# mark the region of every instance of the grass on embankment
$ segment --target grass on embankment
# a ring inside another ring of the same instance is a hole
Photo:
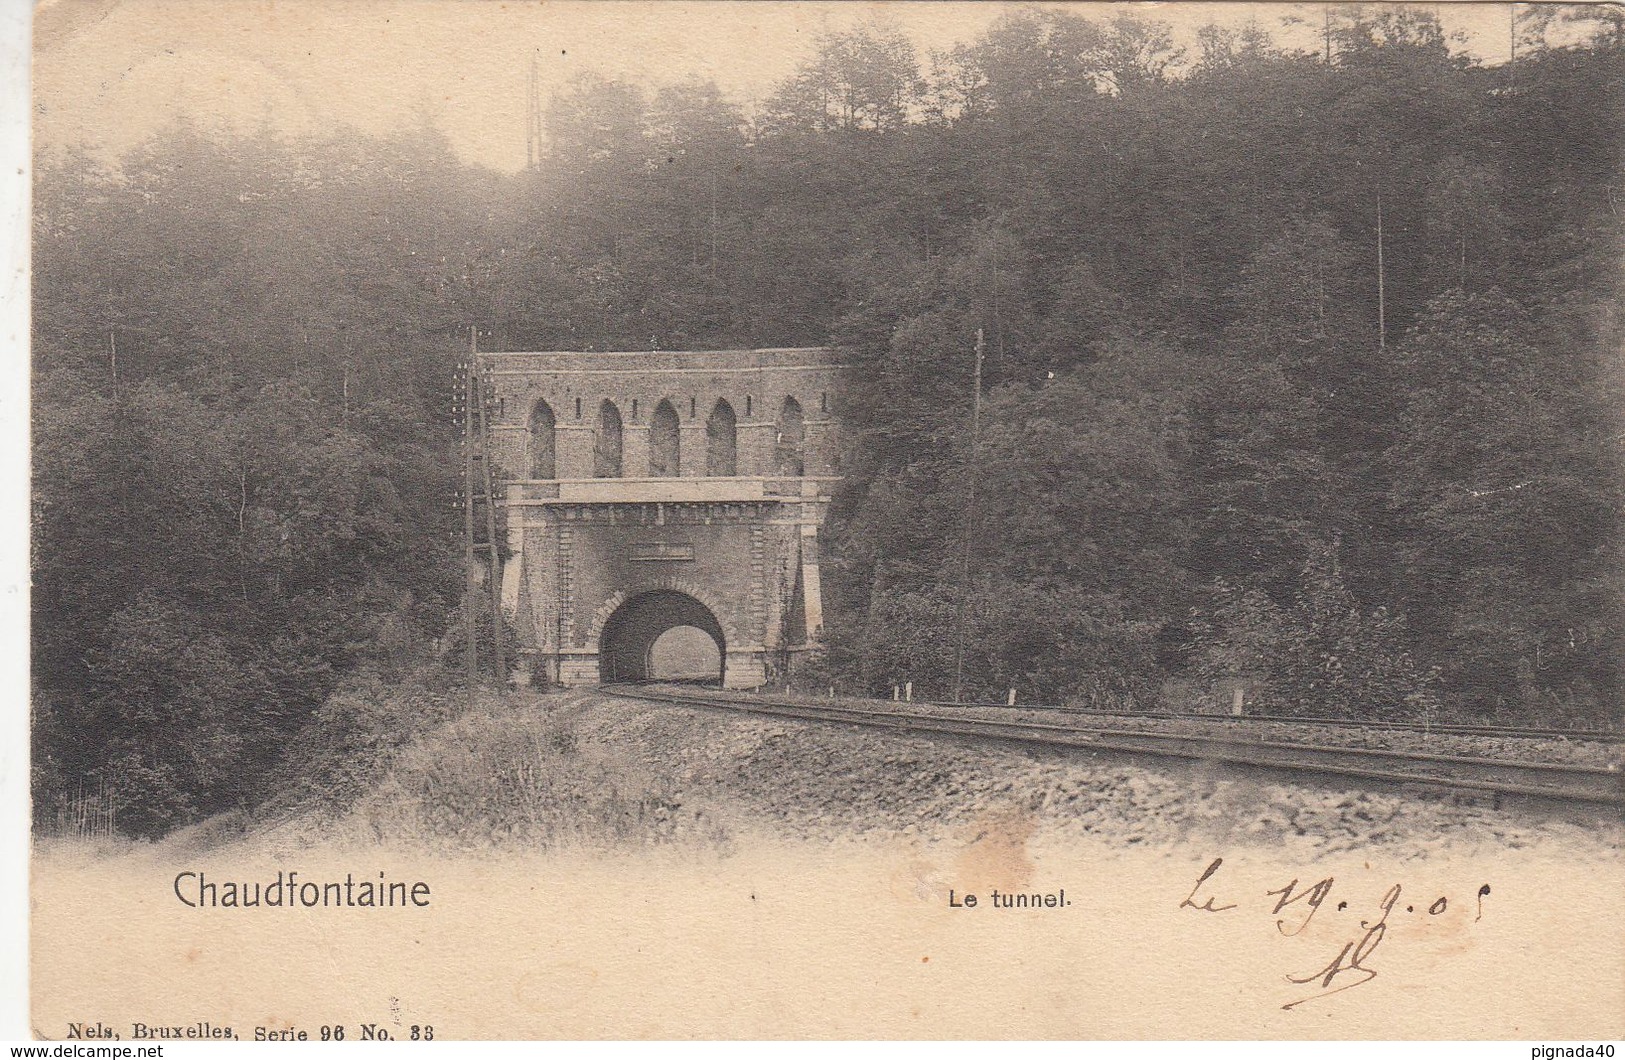
[[[722,839],[721,831],[701,814],[684,813],[669,777],[617,757],[614,748],[582,737],[579,729],[586,693],[516,694],[500,697],[486,693],[467,708],[459,697],[425,704],[412,733],[368,735],[314,751],[306,763],[318,767],[305,775],[306,797],[284,830],[317,838],[458,849],[638,846],[689,838]],[[329,732],[350,731],[336,718],[329,720]],[[358,697],[349,710],[363,709],[364,697]]]

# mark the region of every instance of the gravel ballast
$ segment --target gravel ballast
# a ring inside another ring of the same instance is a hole
[[[1440,848],[1518,849],[1561,838],[1601,851],[1618,850],[1625,832],[1616,812],[1428,789],[1307,780],[1210,764],[883,730],[625,699],[590,691],[516,695],[428,733],[405,750],[381,786],[356,804],[343,830],[384,840],[407,834],[459,846],[723,843],[746,834],[793,841],[963,836],[991,821],[1063,840],[1085,839],[1117,848],[1173,847],[1191,843],[1285,847],[1309,857],[1378,847],[1388,854],[1421,855]],[[447,762],[463,763],[448,779]]]

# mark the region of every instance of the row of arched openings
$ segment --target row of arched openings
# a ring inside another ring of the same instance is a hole
[[[728,400],[719,398],[706,421],[706,476],[729,477],[737,475],[737,416]],[[668,400],[661,400],[652,415],[649,433],[649,474],[654,477],[676,477],[682,474],[679,415]],[[798,476],[804,475],[805,418],[801,406],[794,397],[785,397],[775,429],[775,463],[778,475]],[[593,477],[621,477],[623,473],[623,425],[620,413],[613,401],[602,401],[594,434]],[[538,400],[531,413],[529,428],[532,479],[544,480],[557,478],[557,463],[554,413],[545,401]]]

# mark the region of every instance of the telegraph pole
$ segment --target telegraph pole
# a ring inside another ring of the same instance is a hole
[[[970,586],[971,535],[974,528],[976,476],[979,459],[979,439],[982,393],[982,377],[985,354],[984,330],[978,328],[976,333],[972,429],[971,443],[966,476],[967,498],[962,536],[960,595],[956,626],[955,671],[953,699],[956,704],[962,701],[967,611]]]
[[[1386,350],[1385,284],[1383,236],[1383,218],[1381,190],[1377,194],[1377,254],[1379,313],[1379,350]]]
[[[474,367],[472,360],[465,367],[463,383],[463,457],[462,484],[464,516],[463,525],[465,570],[465,591],[463,601],[463,617],[467,692],[471,706],[478,681],[478,670],[475,615],[474,610],[475,574],[473,493],[473,427]],[[475,344],[474,331],[471,327],[471,351]]]
[[[532,54],[528,73],[527,94],[526,137],[527,169],[534,170],[540,167],[542,156],[543,130],[540,77],[540,50],[536,49]]]
[[[477,409],[483,498],[485,505],[486,549],[488,564],[488,586],[493,627],[493,655],[499,692],[505,688],[507,675],[505,652],[503,641],[503,622],[499,576],[499,554],[495,522],[495,504],[492,479],[490,441],[488,428],[486,403],[488,399],[479,369],[477,349],[477,333],[471,328],[471,357],[473,361],[474,394],[478,402]]]
[[[718,183],[717,162],[714,147],[711,152],[710,209],[710,278],[714,282],[716,278],[718,253]]]

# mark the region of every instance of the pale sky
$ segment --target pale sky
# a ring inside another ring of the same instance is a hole
[[[526,80],[531,53],[540,52],[545,92],[588,69],[654,86],[695,77],[714,81],[736,101],[758,100],[808,56],[821,29],[846,27],[881,12],[912,38],[921,54],[972,39],[1012,5],[1002,3],[716,0],[210,0],[43,0],[35,15],[34,108],[36,143],[44,149],[75,142],[119,151],[180,114],[204,124],[272,125],[293,133],[321,132],[344,124],[378,134],[428,114],[465,160],[512,172],[524,165]],[[1174,24],[1183,44],[1206,21],[1240,24],[1252,19],[1276,33],[1283,17],[1296,11],[1312,24],[1320,20],[1319,4],[1143,3],[1120,6]],[[1507,56],[1508,4],[1434,3],[1447,29],[1467,34],[1467,50],[1493,63]],[[1113,5],[1084,1],[1066,7],[1105,16]],[[1313,48],[1312,32],[1297,42]]]

